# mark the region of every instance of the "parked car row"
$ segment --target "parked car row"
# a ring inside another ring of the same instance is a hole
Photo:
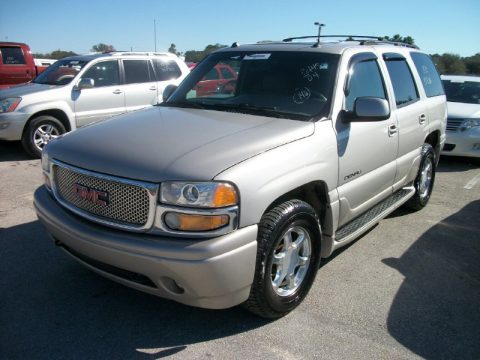
[[[69,57],[56,62],[29,83],[0,91],[0,140],[21,140],[26,151],[34,156],[39,157],[44,146],[52,139],[66,132],[115,115],[140,109],[161,102],[164,88],[173,84],[178,85],[190,71],[182,60],[170,53],[145,53],[119,52],[113,53]]]

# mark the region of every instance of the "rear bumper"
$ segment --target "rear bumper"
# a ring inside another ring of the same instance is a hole
[[[462,132],[452,131],[447,132],[447,138],[445,146],[441,154],[443,155],[460,156],[476,157],[480,157],[480,129],[479,127]]]
[[[91,223],[73,214],[59,205],[50,195],[44,186],[35,191],[34,204],[38,217],[52,237],[71,255],[86,266],[100,274],[130,287],[162,297],[193,306],[218,309],[231,307],[240,304],[248,298],[255,270],[257,225],[253,225],[213,239],[193,239],[171,238],[120,231]]]
[[[23,130],[30,116],[31,115],[23,113],[15,112],[11,112],[9,113],[4,113],[0,114],[0,140],[20,140],[22,136]]]

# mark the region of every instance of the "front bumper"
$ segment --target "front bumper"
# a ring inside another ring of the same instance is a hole
[[[11,112],[7,113],[0,113],[0,140],[13,140],[11,141],[21,140],[23,130],[30,116],[31,115],[19,112]]]
[[[460,156],[476,157],[480,157],[480,128],[479,127],[467,130],[462,132],[458,131],[448,131],[446,143],[441,154],[443,155]]]
[[[134,233],[107,228],[87,221],[70,212],[59,205],[48,192],[45,187],[41,187],[34,193],[34,203],[38,218],[44,225],[51,236],[72,256],[86,266],[100,274],[130,287],[162,297],[193,306],[216,309],[232,307],[243,302],[248,298],[255,271],[257,226],[253,225],[213,239],[186,239]]]

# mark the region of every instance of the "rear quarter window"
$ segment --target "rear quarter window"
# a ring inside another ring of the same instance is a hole
[[[156,76],[156,81],[166,81],[175,79],[179,78],[182,74],[181,70],[177,64],[174,60],[167,60],[155,59],[154,61]]]
[[[441,95],[445,94],[440,77],[431,59],[428,55],[420,53],[411,53],[411,57],[413,61],[421,80],[426,93],[427,97],[432,97]]]

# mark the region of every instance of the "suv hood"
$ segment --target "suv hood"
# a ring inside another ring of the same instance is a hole
[[[27,83],[23,84],[9,87],[10,88],[0,90],[0,98],[19,97],[47,90],[60,87],[58,86],[41,84],[31,83]]]
[[[456,118],[458,119],[463,118],[471,118],[480,117],[480,104],[473,104],[453,102],[447,102],[448,112],[448,118]]]
[[[218,111],[164,107],[154,107],[130,114],[124,115],[78,130],[50,143],[47,147],[48,154],[54,159],[89,170],[121,177],[152,182],[159,182],[167,180],[210,180],[226,169],[244,160],[268,150],[313,134],[314,130],[314,123]]]

